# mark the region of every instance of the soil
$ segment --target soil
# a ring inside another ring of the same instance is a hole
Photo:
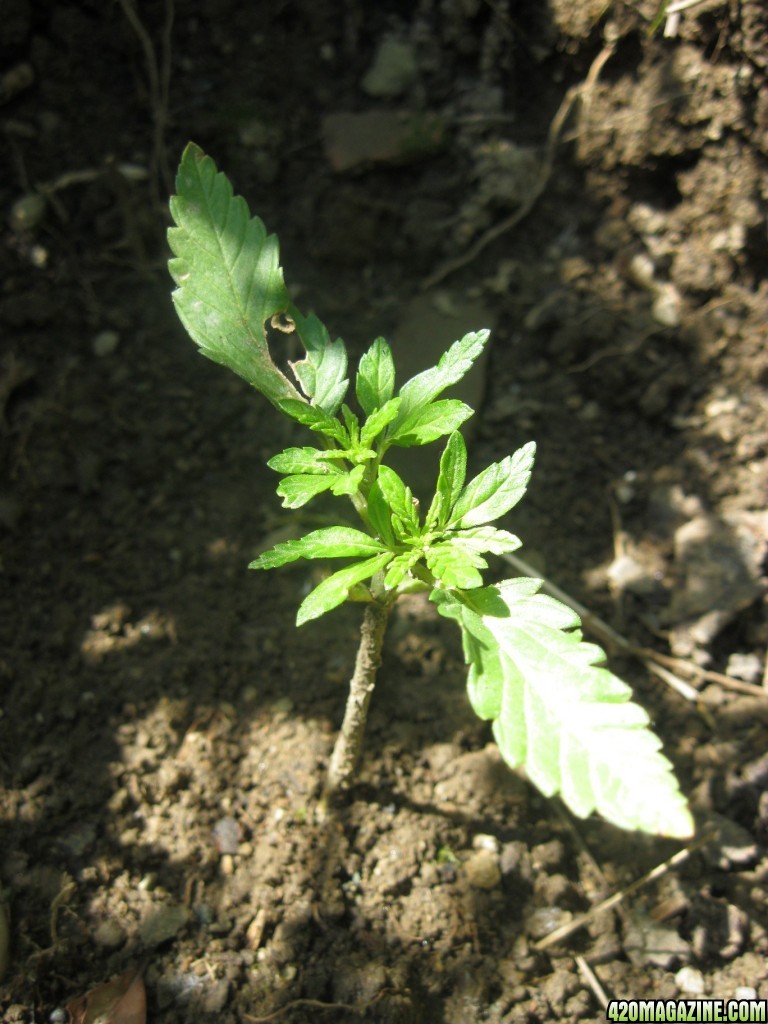
[[[1,115],[3,124],[0,439],[1,888],[0,1013],[4,1022],[96,1021],[71,1001],[124,971],[142,970],[150,1021],[445,1023],[604,1020],[601,998],[768,997],[768,837],[766,529],[768,486],[768,10],[760,0],[706,0],[651,34],[656,0],[515,5],[506,0],[422,0],[418,3],[177,1],[153,2],[7,2],[3,8]],[[172,311],[164,236],[171,169],[190,137],[209,152],[279,239],[291,293],[358,352],[378,334],[393,335],[415,295],[456,312],[480,302],[495,326],[472,452],[477,469],[534,437],[539,453],[530,492],[505,524],[524,538],[527,561],[636,645],[676,658],[677,689],[619,650],[610,662],[649,711],[706,840],[662,875],[547,948],[539,940],[672,856],[682,845],[574,819],[507,769],[467,702],[459,635],[415,598],[399,605],[389,632],[358,779],[330,824],[315,819],[323,773],[343,711],[361,613],[352,606],[297,631],[294,613],[313,578],[303,566],[249,574],[246,563],[290,524],[265,461],[295,436],[243,382],[198,356]],[[360,123],[336,116],[395,111],[358,151]]]

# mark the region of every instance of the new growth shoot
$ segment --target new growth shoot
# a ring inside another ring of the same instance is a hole
[[[177,286],[173,297],[180,319],[203,354],[238,373],[268,399],[276,411],[306,428],[306,444],[277,453],[267,465],[282,477],[276,489],[287,509],[299,509],[326,491],[351,503],[360,525],[338,523],[276,545],[250,564],[256,570],[274,569],[299,559],[338,559],[344,564],[312,590],[298,608],[297,625],[319,618],[348,600],[364,603],[360,643],[342,727],[331,759],[324,790],[326,805],[353,775],[363,745],[364,729],[390,610],[403,591],[422,588],[443,616],[456,622],[462,634],[470,705],[481,719],[490,721],[500,752],[511,768],[523,767],[528,778],[548,797],[558,793],[576,816],[585,817],[596,811],[619,827],[684,838],[693,834],[693,820],[645,711],[632,701],[630,688],[607,669],[602,649],[583,640],[577,613],[541,592],[540,580],[522,577],[486,585],[487,556],[516,551],[522,541],[496,525],[525,495],[536,451],[532,442],[467,480],[467,450],[460,428],[475,410],[445,393],[468,372],[488,341],[488,331],[470,332],[451,346],[435,366],[398,385],[392,349],[378,337],[360,360],[351,390],[345,343],[332,339],[315,314],[302,315],[286,292],[276,242],[209,157],[191,143],[183,154],[171,203],[170,272]],[[407,483],[385,461],[391,449],[425,445],[445,438],[435,492],[428,507],[420,509]],[[276,317],[293,328],[305,355],[290,366],[291,378],[274,364],[268,347],[266,327]]]

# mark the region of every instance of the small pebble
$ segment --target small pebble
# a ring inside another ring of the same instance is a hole
[[[652,307],[652,314],[657,323],[665,327],[675,327],[679,325],[681,318],[681,296],[673,284],[668,283],[657,287],[654,301]]]
[[[469,883],[472,887],[484,890],[491,890],[501,883],[501,873],[497,855],[494,851],[484,848],[475,851],[465,863],[464,867]]]
[[[686,995],[694,996],[703,995],[705,988],[704,977],[701,971],[695,968],[688,966],[683,966],[675,975],[675,982],[680,992]]]

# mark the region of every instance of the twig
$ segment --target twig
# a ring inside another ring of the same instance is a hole
[[[607,1009],[609,1000],[596,975],[584,958],[577,955],[574,959],[579,970],[587,984],[604,1010]]]
[[[551,595],[576,611],[586,629],[602,640],[605,644],[642,661],[648,670],[662,680],[687,700],[692,701],[701,700],[701,693],[693,686],[678,677],[682,674],[687,675],[693,679],[717,683],[732,690],[768,700],[768,689],[736,679],[730,676],[701,668],[692,662],[666,655],[648,648],[637,646],[620,634],[615,629],[553,583],[517,555],[505,554],[500,557],[525,575],[540,579],[545,590]]]
[[[303,1007],[321,1010],[344,1010],[359,1014],[365,1013],[370,1003],[361,1008],[346,1003],[329,1003],[309,998],[300,998],[285,1004],[277,1010],[269,1014],[257,1017],[246,1013],[241,1014],[242,1020],[252,1024],[267,1024],[280,1018],[285,1011]]]
[[[153,185],[157,192],[156,199],[160,203],[160,190],[167,194],[171,192],[173,184],[165,148],[165,133],[168,117],[171,64],[171,40],[174,15],[173,0],[165,0],[165,18],[162,36],[162,64],[159,65],[153,41],[138,14],[133,0],[120,0],[120,5],[129,23],[133,29],[143,49],[148,77],[151,110],[153,121],[152,172]]]
[[[717,831],[713,830],[708,832],[627,886],[569,922],[557,928],[534,944],[534,949],[543,950],[560,941],[589,923],[598,915],[614,907],[649,883],[661,877],[671,869],[685,862],[693,853],[716,837]]]
[[[567,91],[549,127],[545,152],[534,183],[528,194],[514,213],[487,231],[462,255],[447,261],[422,282],[420,290],[427,290],[472,261],[491,243],[514,227],[529,214],[546,188],[553,169],[555,154],[562,130],[576,102],[580,99],[587,104],[602,68],[614,52],[615,44],[612,40],[604,47],[594,60],[584,81]]]

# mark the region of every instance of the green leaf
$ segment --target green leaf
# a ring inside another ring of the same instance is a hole
[[[369,416],[388,402],[392,397],[394,389],[395,371],[391,348],[382,337],[375,339],[370,349],[361,357],[356,381],[356,395],[361,408]]]
[[[389,443],[404,447],[424,445],[454,431],[473,414],[472,408],[459,400],[450,399],[437,401],[416,409],[404,420],[397,425],[387,439]]]
[[[338,571],[327,578],[314,589],[301,604],[297,614],[297,626],[318,617],[341,604],[346,600],[351,589],[365,580],[370,578],[383,568],[392,557],[392,552],[383,552],[362,562],[357,562]]]
[[[503,756],[511,767],[523,765],[530,780],[548,797],[558,792],[576,815],[584,818],[595,810],[617,826],[684,839],[693,834],[693,821],[667,760],[660,752],[661,742],[648,727],[648,715],[630,700],[630,688],[599,663],[605,658],[599,647],[582,641],[578,616],[559,602],[538,593],[540,581],[521,578],[464,593],[436,590],[430,595],[442,614],[457,621],[462,631],[465,655],[469,664],[468,693],[477,715],[493,721],[493,733]]]
[[[426,553],[426,564],[435,577],[446,587],[467,590],[482,586],[483,579],[479,569],[487,568],[487,563],[479,554],[468,549],[462,549],[449,541],[430,546]]]
[[[463,436],[458,432],[454,432],[450,436],[441,457],[439,474],[434,498],[427,517],[427,522],[431,524],[437,523],[443,526],[463,487],[466,473],[467,451]]]
[[[517,504],[524,494],[531,474],[536,449],[535,442],[529,442],[512,455],[505,458],[499,463],[493,463],[466,485],[449,515],[446,526],[464,528],[480,525],[498,518],[506,513]]]
[[[326,475],[294,475],[286,476],[277,487],[277,494],[284,499],[282,503],[284,508],[294,509],[301,507],[319,494],[332,488],[343,475],[338,473]]]
[[[314,531],[301,538],[280,543],[262,554],[248,566],[252,569],[269,569],[278,567],[301,558],[308,559],[367,556],[382,552],[383,546],[376,539],[360,531],[350,527],[335,526]]]
[[[403,385],[400,391],[401,405],[397,424],[402,423],[416,408],[421,408],[431,402],[448,387],[460,381],[470,369],[483,350],[490,333],[487,329],[465,335],[461,340],[455,342],[441,358],[436,366],[419,374]]]
[[[337,496],[347,495],[351,495],[358,491],[364,475],[365,469],[364,465],[358,465],[348,472],[336,475],[332,482],[331,487],[332,493]]]
[[[330,453],[310,447],[290,448],[273,457],[267,462],[267,466],[277,472],[288,474],[299,474],[322,475],[338,472],[335,468],[328,464],[328,459],[334,455],[343,455],[343,453]]]
[[[290,306],[290,313],[301,341],[307,353],[304,359],[290,364],[292,369],[304,392],[314,405],[330,415],[336,413],[346,393],[349,381],[345,377],[347,366],[347,356],[344,343],[339,339],[332,343],[325,327],[314,313],[304,317],[295,306]]]
[[[381,433],[398,415],[400,400],[396,398],[389,400],[369,415],[360,432],[360,441],[362,445],[370,445]]]
[[[445,534],[453,545],[479,553],[488,552],[497,555],[514,552],[522,546],[520,539],[508,531],[500,530],[490,526],[482,526]]]
[[[295,388],[274,364],[269,353],[264,324],[273,315],[287,309],[289,302],[279,262],[277,237],[268,235],[259,217],[251,218],[245,199],[234,194],[229,181],[196,145],[189,143],[183,153],[176,181],[177,194],[171,198],[170,207],[175,226],[168,230],[168,242],[174,255],[168,266],[177,288],[172,295],[177,312],[188,333],[205,356],[233,370],[277,405],[284,398],[299,398]]]
[[[418,548],[395,556],[389,564],[384,581],[385,588],[391,590],[396,588],[408,574],[414,565],[422,558],[422,553]]]
[[[395,540],[391,520],[391,511],[379,483],[375,482],[370,490],[367,501],[367,513],[371,525],[378,535],[387,546],[394,546]]]
[[[411,490],[404,483],[397,473],[389,466],[383,465],[379,467],[378,484],[385,499],[391,511],[404,526],[406,535],[409,536],[418,535],[419,529],[418,507],[414,500]]]

